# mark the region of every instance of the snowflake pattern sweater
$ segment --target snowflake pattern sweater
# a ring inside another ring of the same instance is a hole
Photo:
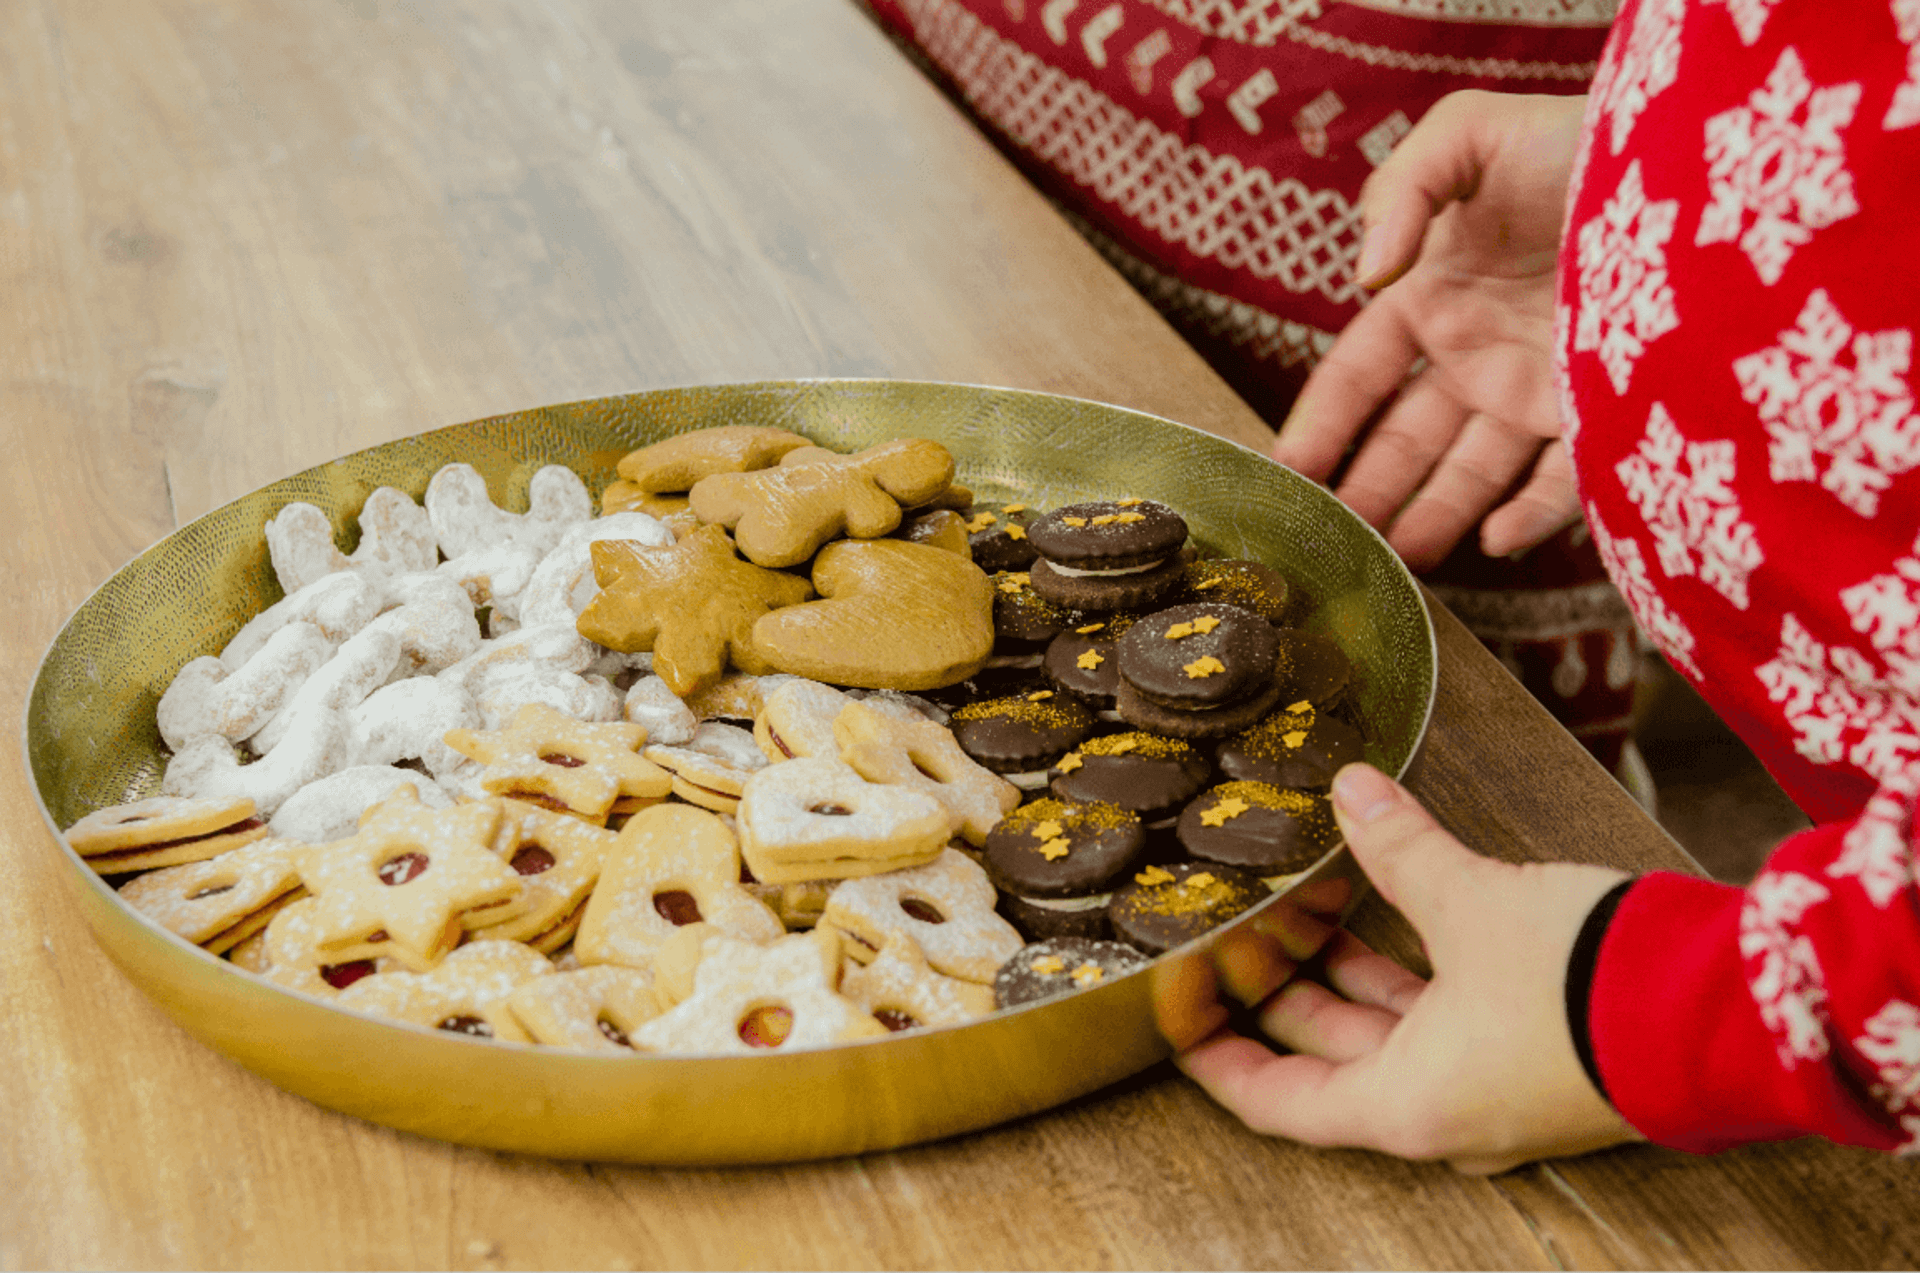
[[[1652,1141],[1694,1151],[1815,1132],[1842,1142],[1912,1152],[1920,1147],[1920,889],[1916,889],[1915,806],[1920,786],[1920,454],[1912,335],[1920,323],[1920,0],[1632,0],[1619,15],[1591,92],[1560,265],[1556,360],[1588,525],[1643,629],[1740,734],[1818,826],[1785,841],[1746,891],[1672,874],[1645,876],[1620,896],[1595,951],[1586,1022],[1593,1066],[1611,1101]]]

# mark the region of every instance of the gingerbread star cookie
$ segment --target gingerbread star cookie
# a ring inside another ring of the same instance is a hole
[[[741,561],[721,527],[704,525],[670,547],[653,547],[622,540],[597,541],[592,546],[594,576],[601,589],[577,619],[578,632],[602,645],[624,652],[652,651],[653,670],[682,699],[717,681],[730,663],[756,675],[773,670],[752,646],[753,624],[768,612],[805,601],[814,594],[806,580]]]

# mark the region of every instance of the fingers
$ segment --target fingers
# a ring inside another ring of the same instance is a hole
[[[1250,1007],[1265,999],[1294,976],[1298,966],[1276,938],[1249,925],[1222,935],[1214,946],[1213,958],[1220,987],[1238,1003]]]
[[[1534,459],[1541,447],[1541,440],[1477,412],[1467,419],[1457,438],[1419,490],[1394,521],[1388,543],[1416,573],[1438,565],[1462,538],[1471,533]]]
[[[1425,980],[1387,957],[1377,953],[1352,934],[1341,931],[1329,946],[1324,965],[1327,979],[1336,990],[1355,1002],[1370,1005],[1398,1015],[1407,1013],[1428,984]]]
[[[1339,498],[1371,525],[1385,529],[1458,439],[1472,414],[1441,387],[1437,377],[1416,376],[1370,432],[1336,492]]]
[[[1258,1042],[1225,1032],[1176,1058],[1176,1064],[1215,1100],[1254,1131],[1318,1145],[1377,1146],[1384,1130],[1377,1125],[1389,1103],[1377,1097],[1371,1062],[1368,1058],[1339,1064],[1308,1054],[1277,1055]]]
[[[1483,861],[1453,838],[1397,783],[1369,765],[1357,763],[1344,766],[1335,776],[1331,792],[1335,817],[1356,859],[1387,902],[1396,907],[1431,944],[1452,892],[1475,877]],[[1441,952],[1434,950],[1436,964]]]
[[[1262,1007],[1258,1019],[1262,1030],[1279,1044],[1301,1054],[1317,1057],[1339,1065],[1376,1053],[1401,1017],[1380,1007],[1348,1001],[1326,987],[1310,981],[1298,981],[1284,987]]]
[[[1157,1029],[1177,1053],[1184,1051],[1224,1028],[1230,1017],[1229,1009],[1220,1001],[1218,976],[1209,952],[1202,950],[1164,958],[1154,964],[1150,971],[1150,994]]]
[[[1579,519],[1581,510],[1569,452],[1563,441],[1549,442],[1536,464],[1531,479],[1511,500],[1488,516],[1481,528],[1481,548],[1489,556],[1501,556],[1535,546]]]
[[[1449,203],[1472,195],[1484,163],[1475,99],[1485,94],[1454,93],[1436,103],[1365,183],[1360,200],[1366,227],[1354,277],[1361,286],[1376,290],[1386,286],[1409,268],[1417,257],[1428,222]]]
[[[1324,482],[1338,467],[1347,450],[1377,409],[1400,389],[1420,354],[1404,315],[1389,294],[1363,308],[1313,370],[1277,436],[1271,454],[1276,461],[1317,482]]]

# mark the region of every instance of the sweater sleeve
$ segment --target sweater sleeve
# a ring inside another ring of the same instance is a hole
[[[1916,887],[1915,808],[1920,766],[1884,784],[1856,821],[1814,827],[1781,843],[1751,886],[1744,890],[1670,872],[1644,876],[1622,895],[1598,943],[1586,996],[1587,1037],[1601,1087],[1622,1115],[1653,1142],[1692,1152],[1709,1152],[1748,1142],[1817,1134],[1838,1142],[1906,1153],[1920,1152],[1920,888]]]

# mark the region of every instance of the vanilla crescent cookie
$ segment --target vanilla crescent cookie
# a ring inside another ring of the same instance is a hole
[[[440,468],[430,481],[423,502],[439,548],[450,559],[510,544],[523,546],[543,555],[551,550],[568,528],[594,516],[593,499],[576,473],[562,465],[548,465],[536,471],[528,484],[528,512],[510,513],[493,503],[481,474],[465,463],[453,463]]]
[[[211,859],[266,836],[269,828],[256,815],[256,803],[245,797],[201,798],[161,795],[97,810],[72,823],[63,834],[68,844],[100,874],[114,874],[158,868]]]
[[[820,1047],[888,1033],[886,1027],[834,989],[839,975],[839,939],[822,930],[788,936],[763,947],[714,933],[706,938],[690,996],[632,1033],[633,1046],[642,1051],[702,1054],[749,1054],[760,1049]]]
[[[960,1024],[991,1013],[997,1007],[993,987],[944,975],[934,970],[917,944],[902,928],[889,930],[878,954],[865,966],[851,960],[842,977],[840,992],[867,1010],[892,1031]]]
[[[248,740],[249,747],[258,755],[270,754],[285,737],[294,720],[318,707],[344,712],[353,709],[391,677],[401,660],[401,640],[394,633],[370,626],[352,637],[300,684],[299,688]]]
[[[936,797],[902,787],[868,782],[851,767],[834,759],[818,757],[791,760],[756,773],[745,785],[737,813],[742,855],[755,879],[768,885],[871,875],[932,862],[943,852],[954,826],[950,812]]]
[[[452,952],[436,968],[421,972],[399,971],[378,973],[352,983],[334,1000],[339,1006],[390,1020],[505,1042],[534,1042],[507,1006],[511,995],[529,983],[556,975],[547,958],[518,942],[475,941]]]
[[[998,894],[982,868],[960,852],[948,848],[931,865],[848,881],[835,888],[819,926],[835,930],[846,938],[846,952],[859,963],[870,963],[884,946],[889,933],[898,928],[914,939],[935,971],[982,985],[990,985],[999,966],[1025,943],[1018,931],[994,911]]]
[[[468,762],[466,758],[445,744],[445,734],[456,729],[477,729],[484,724],[479,708],[472,696],[454,682],[432,677],[412,677],[378,688],[348,714],[358,742],[357,759],[361,765],[394,765],[406,761],[420,761],[435,779]]]
[[[455,581],[435,573],[424,572],[391,578],[385,590],[388,607],[366,626],[390,632],[400,639],[406,675],[434,675],[466,659],[481,647],[482,638],[472,602],[465,590]]]
[[[416,796],[427,809],[450,808],[454,801],[429,778],[411,770],[387,765],[367,764],[350,766],[305,785],[286,800],[274,814],[269,824],[275,836],[311,845],[327,843],[353,836],[364,813],[388,798],[399,785],[414,786]]]
[[[534,1042],[542,1045],[606,1052],[631,1050],[630,1032],[659,1014],[660,1007],[649,971],[613,965],[599,965],[532,979],[516,988],[505,1002],[509,1011]]]
[[[786,932],[776,914],[740,884],[740,856],[735,838],[715,814],[692,806],[668,803],[644,808],[628,821],[609,850],[575,938],[574,949],[583,965],[613,963],[649,968],[657,949],[682,925],[705,922],[719,930],[752,941],[769,941]]]
[[[361,542],[352,555],[341,553],[335,542],[332,524],[324,512],[309,502],[289,502],[263,528],[272,565],[284,592],[293,593],[329,574],[358,567],[380,572],[430,571],[439,561],[438,547],[427,512],[401,491],[382,486],[369,495],[358,515]]]
[[[384,607],[384,591],[375,582],[355,571],[330,574],[288,595],[248,621],[220,652],[219,660],[231,672],[240,670],[279,630],[295,622],[311,623],[335,647],[367,625]]]
[[[298,620],[281,627],[237,671],[213,656],[192,659],[179,670],[161,696],[156,712],[160,735],[175,751],[194,739],[212,734],[237,742],[257,732],[290,700],[303,683],[333,657],[335,646],[316,625]]]
[[[645,675],[634,681],[628,690],[624,702],[623,715],[626,720],[646,728],[649,742],[665,745],[682,745],[693,738],[700,722],[688,704],[672,692],[663,679],[654,675]]]
[[[961,834],[972,844],[980,847],[997,822],[1020,803],[1020,790],[1005,779],[985,769],[964,752],[948,729],[925,720],[909,720],[887,715],[866,702],[854,702],[836,716],[833,728],[843,759],[869,781],[905,787],[931,795],[948,808]]]
[[[264,928],[276,912],[301,894],[300,878],[292,857],[297,845],[276,837],[251,842],[214,858],[150,871],[127,882],[119,890],[120,900],[177,935],[218,955]]]
[[[162,795],[208,798],[245,797],[253,801],[261,817],[270,818],[301,788],[353,764],[357,744],[348,714],[317,704],[297,715],[289,724],[286,737],[268,756],[243,765],[229,742],[220,735],[201,735],[180,748],[168,762],[162,778]]]

